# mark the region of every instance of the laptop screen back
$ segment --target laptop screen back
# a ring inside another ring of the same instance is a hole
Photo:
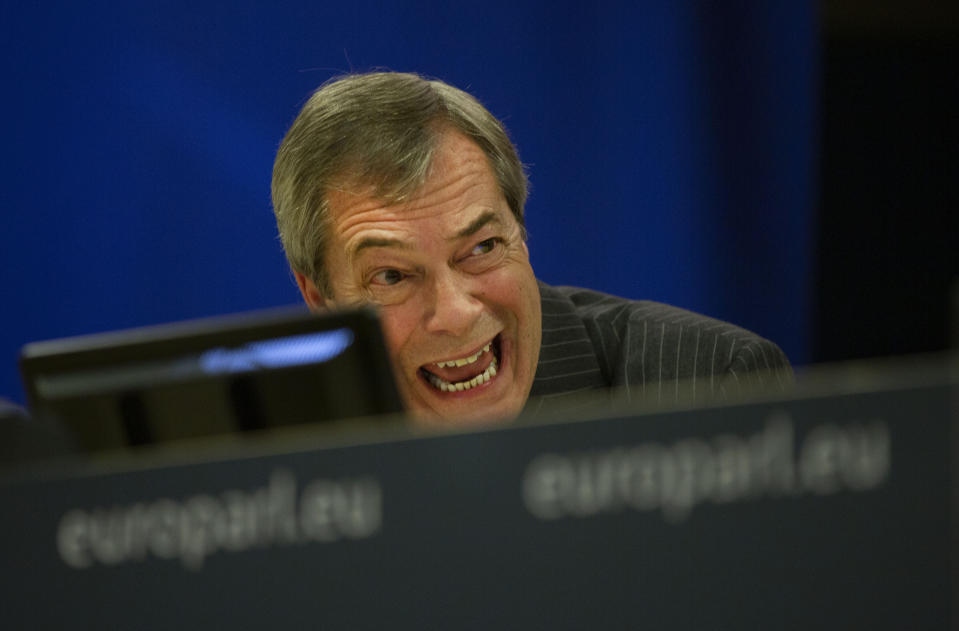
[[[63,424],[83,450],[94,451],[297,424],[397,413],[402,410],[376,314],[368,309],[315,315],[301,309],[283,309],[34,343],[24,347],[19,364],[33,414]]]

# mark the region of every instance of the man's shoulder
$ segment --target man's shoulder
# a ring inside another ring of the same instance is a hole
[[[541,297],[545,308],[550,302],[553,309],[562,309],[575,314],[586,324],[596,323],[622,330],[639,323],[672,326],[713,328],[749,336],[756,335],[749,331],[733,324],[686,309],[655,301],[629,299],[590,289],[570,286],[552,286],[540,283]]]
[[[792,378],[789,360],[776,344],[742,327],[685,309],[650,300],[632,300],[585,288],[540,284],[544,312],[561,312],[578,319],[588,333],[604,374],[613,386],[647,385],[651,383],[709,380],[710,390],[731,388],[742,379],[758,380],[757,374],[764,374],[779,387]]]

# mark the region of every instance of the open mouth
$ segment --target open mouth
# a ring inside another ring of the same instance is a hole
[[[500,337],[498,335],[473,355],[453,360],[437,362],[420,367],[420,374],[428,384],[437,390],[448,393],[467,391],[481,386],[494,379],[499,369],[501,360]]]

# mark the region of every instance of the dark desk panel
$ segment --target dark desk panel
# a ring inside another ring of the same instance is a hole
[[[953,523],[955,390],[945,382],[722,407],[532,425],[472,433],[420,437],[397,430],[391,438],[325,448],[311,435],[150,460],[146,456],[8,479],[0,488],[4,508],[2,588],[5,626],[10,628],[451,629],[715,628],[838,629],[948,629],[953,622],[955,527]]]

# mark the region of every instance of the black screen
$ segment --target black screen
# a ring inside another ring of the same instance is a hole
[[[368,310],[343,311],[317,315],[299,309],[254,313],[28,344],[21,354],[21,369],[33,414],[61,424],[72,434],[81,450],[94,451],[290,425],[396,413],[402,410],[376,314]]]

